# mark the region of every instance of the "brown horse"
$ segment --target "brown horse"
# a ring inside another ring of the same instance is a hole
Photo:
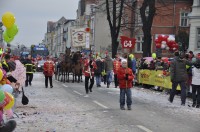
[[[70,57],[71,49],[72,48],[66,48],[65,54],[63,55],[62,60],[60,63],[60,70],[61,78],[61,82],[65,82],[65,81],[69,82],[69,73],[71,72],[72,62]],[[59,78],[58,79],[59,81]]]
[[[78,51],[74,53],[72,57],[70,56],[71,54],[71,48],[66,48],[66,51],[60,64],[61,81],[61,82],[65,82],[65,81],[69,82],[69,77],[70,73],[72,73],[73,81],[72,79],[73,84],[76,80],[76,82],[80,82],[81,81],[82,83],[82,73],[83,65],[81,61],[81,57],[82,57],[81,53]],[[78,76],[78,81],[77,79]],[[59,78],[58,79],[59,81]]]
[[[76,52],[75,52],[72,58],[72,66],[73,80],[74,83],[74,80],[79,83],[81,81],[82,83],[82,74],[83,64],[81,60],[82,60],[82,56],[80,52],[78,51]],[[78,76],[78,81],[77,79]]]

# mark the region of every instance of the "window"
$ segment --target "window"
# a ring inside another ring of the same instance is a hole
[[[200,49],[200,28],[197,28],[197,48]]]
[[[187,12],[183,12],[179,15],[181,15],[180,22],[180,26],[183,27],[187,27],[188,25],[188,13]]]
[[[137,36],[136,39],[135,51],[138,52],[142,52],[142,48],[143,38],[144,40],[143,36]]]

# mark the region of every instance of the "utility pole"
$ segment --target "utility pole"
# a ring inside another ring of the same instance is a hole
[[[2,27],[3,27],[3,23],[1,21],[0,24],[0,46],[3,47],[3,33],[4,31]]]

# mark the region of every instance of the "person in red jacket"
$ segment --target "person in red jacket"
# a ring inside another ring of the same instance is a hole
[[[98,68],[97,67],[95,61],[93,57],[90,57],[90,59],[85,59],[84,66],[85,83],[86,96],[87,98],[89,90],[91,92],[92,92],[92,88],[94,84],[94,70]],[[89,79],[90,81],[90,86],[88,86],[89,84]]]
[[[120,59],[118,55],[116,55],[116,57],[114,61],[113,62],[113,66],[114,78],[115,88],[117,88],[118,84],[117,74],[120,67],[121,67],[121,63]]]
[[[127,105],[128,110],[131,110],[132,100],[132,94],[131,92],[132,82],[134,78],[134,76],[132,70],[133,69],[128,68],[127,64],[127,60],[123,59],[125,60],[122,60],[122,66],[119,70],[117,76],[118,76],[120,91],[120,108],[121,110],[125,110],[125,106],[124,108],[125,102],[125,94],[127,97],[127,101],[126,99]]]
[[[44,71],[43,72],[45,76],[45,87],[48,88],[48,78],[50,82],[50,87],[53,88],[52,79],[52,77],[54,73],[54,62],[49,59],[51,58],[47,57],[47,60],[44,64]]]

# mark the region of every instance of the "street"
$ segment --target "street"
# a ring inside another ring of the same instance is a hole
[[[191,101],[187,101],[186,106],[180,106],[180,97],[176,96],[173,105],[167,101],[169,95],[141,88],[133,88],[132,91],[133,101],[132,110],[120,110],[119,105],[119,89],[112,87],[107,89],[105,84],[100,87],[93,86],[93,92],[89,94],[89,97],[84,97],[85,93],[84,82],[80,83],[65,83],[59,82],[53,79],[54,88],[45,88],[44,83],[44,77],[42,73],[35,73],[32,86],[25,87],[25,94],[29,99],[29,103],[26,107],[21,104],[21,94],[17,99],[15,110],[15,113],[19,116],[14,118],[18,124],[15,132],[53,132],[127,132],[192,132],[200,132],[200,127],[199,123],[200,119],[200,109],[189,107],[187,106],[191,104]]]

